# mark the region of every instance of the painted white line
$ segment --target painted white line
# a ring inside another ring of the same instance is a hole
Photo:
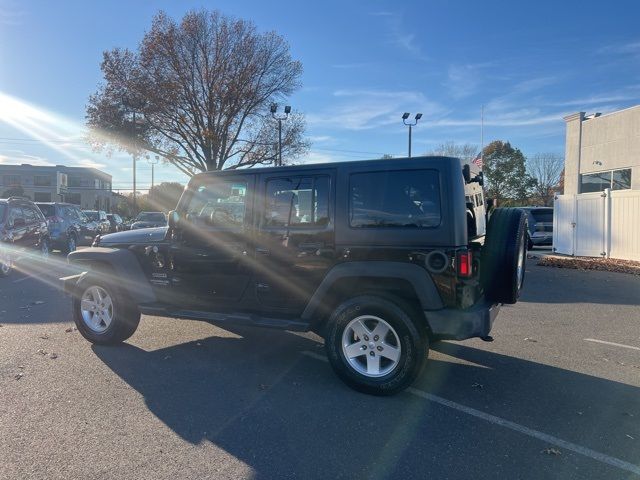
[[[24,277],[13,281],[12,283],[19,283],[26,280],[30,278],[30,277],[26,276],[28,277]]]
[[[599,343],[607,345],[636,350],[640,351],[640,347],[638,347],[627,345],[611,342],[596,339],[586,338],[588,339],[584,339],[584,341],[591,342]]]
[[[484,420],[491,423],[513,430],[520,433],[573,452],[631,473],[640,475],[640,466],[601,453],[580,445],[569,442],[553,436],[478,410],[417,389],[412,387],[408,387],[407,392],[419,397]],[[327,358],[314,352],[304,351],[302,353],[307,356],[321,361],[328,362]]]

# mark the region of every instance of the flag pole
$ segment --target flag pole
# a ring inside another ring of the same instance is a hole
[[[482,105],[481,108],[481,148],[480,157],[482,162],[483,162],[483,158],[484,140],[483,129],[484,109],[484,105]]]

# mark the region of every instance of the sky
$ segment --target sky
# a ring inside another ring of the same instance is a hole
[[[547,152],[564,155],[565,115],[578,111],[606,113],[640,104],[640,1],[462,1],[427,0],[417,1],[241,1],[60,1],[0,0],[0,163],[60,164],[94,166],[113,175],[114,190],[132,189],[131,157],[94,152],[83,143],[86,101],[103,79],[99,67],[103,51],[116,47],[135,49],[159,9],[178,19],[189,9],[218,9],[226,14],[253,21],[260,31],[276,31],[288,41],[293,58],[303,62],[302,87],[286,102],[306,116],[311,149],[301,162],[324,162],[406,155],[408,133],[400,118],[403,112],[424,114],[413,132],[413,155],[429,152],[445,141],[481,145],[481,111],[484,105],[484,144],[496,139],[508,141],[528,155]],[[155,181],[187,180],[173,165],[157,165]],[[139,188],[149,188],[151,165],[141,160],[137,167]]]

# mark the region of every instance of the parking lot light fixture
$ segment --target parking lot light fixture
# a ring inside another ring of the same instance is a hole
[[[282,166],[282,121],[287,119],[291,111],[291,106],[284,106],[284,115],[277,115],[278,104],[271,104],[270,110],[272,117],[278,121],[278,157],[276,161],[276,166]]]
[[[417,113],[414,118],[414,122],[406,122],[410,115],[410,113],[406,112],[402,115],[403,124],[409,127],[408,151],[408,157],[411,158],[412,156],[412,127],[415,126],[422,117],[422,113]]]

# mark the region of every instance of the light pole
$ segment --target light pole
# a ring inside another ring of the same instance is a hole
[[[409,127],[408,150],[408,157],[411,158],[412,154],[412,127],[416,125],[421,118],[423,113],[417,113],[414,118],[414,122],[406,122],[411,113],[405,112],[402,116],[403,123]]]
[[[286,120],[291,111],[291,106],[284,106],[284,116],[280,115],[280,116],[276,115],[277,109],[278,108],[277,104],[272,104],[270,110],[272,117],[278,121],[278,158],[275,166],[282,166],[282,120]]]
[[[144,105],[144,101],[132,101],[129,97],[124,97],[122,101],[124,108],[131,109],[132,115],[132,129],[134,137],[134,147],[137,147],[137,128],[136,109],[140,108]],[[133,212],[135,213],[137,207],[136,188],[136,172],[137,150],[132,156],[133,182]]]
[[[161,158],[157,155],[155,155],[154,158],[147,158],[147,162],[152,165],[151,166],[151,190],[154,186],[154,166],[159,163],[159,158]]]

